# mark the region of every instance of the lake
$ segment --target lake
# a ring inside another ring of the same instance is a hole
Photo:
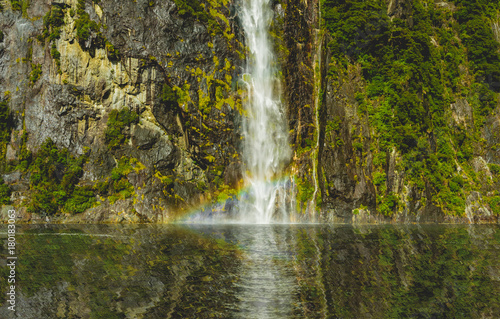
[[[0,318],[229,318],[500,318],[500,228],[495,225],[410,225],[357,226],[335,225],[26,225],[17,225],[16,315],[7,309],[8,303],[1,299]],[[8,269],[5,264],[7,253],[7,228],[1,225],[1,236],[3,241],[0,291],[6,297]]]

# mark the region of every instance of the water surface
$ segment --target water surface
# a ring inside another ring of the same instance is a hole
[[[17,311],[14,317],[7,309],[3,298],[0,310],[0,318],[288,318],[500,318],[500,232],[498,226],[365,226],[361,227],[320,225],[149,225],[122,226],[116,225],[26,225],[17,227],[22,234],[18,234]],[[3,265],[0,288],[5,297],[7,268]],[[5,244],[1,252],[3,263],[7,253]],[[1,226],[2,238],[5,242],[6,228]]]

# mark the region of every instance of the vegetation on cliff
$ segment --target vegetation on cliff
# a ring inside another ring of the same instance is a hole
[[[52,214],[72,210],[79,212],[92,205],[98,194],[113,203],[118,200],[134,198],[134,202],[147,202],[151,198],[172,199],[169,203],[192,205],[194,197],[224,201],[235,196],[235,188],[241,185],[241,161],[237,151],[241,142],[239,130],[245,94],[241,84],[245,48],[240,22],[233,5],[227,1],[177,0],[167,3],[155,1],[112,2],[79,0],[72,3],[52,2],[37,9],[28,1],[12,1],[0,11],[8,10],[14,26],[26,22],[30,28],[2,26],[0,41],[5,48],[0,55],[10,54],[8,70],[24,70],[22,75],[2,74],[2,95],[5,99],[0,105],[0,148],[2,157],[10,160],[1,163],[2,173],[20,172],[23,180],[30,180],[29,189],[20,191],[34,196],[29,210]],[[331,213],[331,208],[350,213],[371,211],[393,216],[403,211],[430,209],[461,216],[469,207],[483,208],[498,215],[500,198],[497,122],[500,85],[500,55],[497,30],[500,7],[498,3],[484,0],[433,3],[421,0],[390,1],[321,0],[322,20],[317,26],[316,3],[278,1],[272,3],[275,15],[271,33],[277,52],[276,66],[281,66],[283,99],[289,106],[290,141],[295,152],[290,171],[294,171],[298,202],[310,204],[313,196],[317,207]],[[148,172],[135,182],[128,176],[143,164]],[[64,190],[57,186],[72,170],[71,186]],[[43,132],[43,138],[37,139],[37,125],[57,125]],[[155,185],[144,196],[137,195],[143,183]],[[85,160],[68,154],[80,152],[85,147],[90,147]],[[67,152],[64,160],[49,154]],[[25,116],[24,109],[36,110],[34,115]],[[49,174],[46,179],[35,177],[41,172]],[[50,136],[56,145],[43,143]],[[19,182],[5,177],[8,185]],[[20,202],[18,192],[13,192],[15,201]],[[54,61],[44,59],[48,51]],[[67,134],[68,138],[58,138],[57,134]],[[323,35],[328,43],[320,46]],[[38,17],[27,17],[35,11]],[[170,14],[170,20],[159,19]],[[3,198],[11,194],[5,189]]]
[[[91,207],[95,201],[95,196],[91,186],[79,185],[80,178],[83,176],[83,166],[87,160],[85,155],[76,158],[70,155],[66,149],[59,150],[50,139],[40,146],[40,150],[32,158],[28,168],[30,175],[30,185],[31,197],[29,200],[28,211],[41,214],[52,215],[59,212],[80,213]]]
[[[500,76],[500,61],[499,44],[494,37],[491,20],[499,11],[498,3],[487,1],[455,1],[456,9],[450,4],[440,6],[417,0],[400,2],[402,14],[389,16],[386,1],[348,1],[324,0],[322,4],[324,25],[332,37],[328,45],[334,62],[329,72],[330,79],[338,78],[338,74],[347,71],[349,65],[360,65],[366,86],[364,90],[357,92],[358,116],[368,122],[373,138],[368,145],[357,147],[366,155],[368,151],[374,155],[372,183],[377,187],[377,209],[386,216],[404,208],[402,195],[388,191],[385,176],[388,169],[387,154],[396,151],[401,157],[396,169],[404,174],[405,182],[417,193],[425,193],[428,201],[448,214],[464,214],[467,195],[474,191],[479,191],[484,186],[480,174],[473,169],[471,163],[476,157],[485,155],[484,149],[486,145],[482,135],[486,119],[497,113]],[[472,117],[467,119],[469,123],[456,124],[449,121],[453,114],[453,104],[466,98],[472,110]],[[490,195],[486,200],[494,206],[500,186],[490,181]]]
[[[128,138],[129,134],[124,131],[132,124],[138,123],[139,116],[135,113],[125,108],[120,110],[112,110],[109,114],[106,131],[105,132],[105,140],[110,150],[116,149],[122,145],[128,142]]]

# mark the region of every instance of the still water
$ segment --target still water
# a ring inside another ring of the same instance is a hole
[[[305,225],[141,225],[129,226],[102,225],[18,225],[17,244],[18,248],[16,316],[7,310],[5,299],[1,299],[0,318],[239,318],[500,318],[500,228],[496,226],[357,226]],[[2,248],[1,289],[2,297],[7,293],[6,243]],[[5,244],[6,228],[2,225],[1,238]]]

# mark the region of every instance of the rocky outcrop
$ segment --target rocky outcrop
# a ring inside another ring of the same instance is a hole
[[[119,204],[121,210],[134,210],[141,220],[166,221],[173,211],[198,203],[209,193],[218,192],[222,185],[239,183],[239,176],[233,172],[238,165],[237,149],[239,138],[237,116],[241,110],[241,98],[236,86],[244,57],[244,49],[237,24],[230,13],[232,4],[204,3],[206,10],[200,7],[193,11],[177,7],[184,2],[124,1],[87,1],[67,0],[58,2],[32,1],[25,12],[6,9],[1,13],[0,26],[4,36],[0,52],[0,92],[7,101],[15,123],[11,141],[6,147],[6,159],[16,164],[24,147],[35,154],[42,143],[50,138],[60,149],[67,149],[76,156],[87,153],[88,158],[80,185],[93,185],[108,178],[122,156],[135,158],[145,166],[140,178],[128,174],[128,181],[134,185],[134,198]],[[126,143],[110,150],[105,137],[111,110],[127,109],[139,116],[139,121],[125,128]],[[88,39],[80,39],[80,18],[86,15],[99,26],[98,32],[91,31]],[[52,39],[43,34],[44,30],[55,33],[50,18],[55,11],[62,12],[63,20],[56,38]],[[27,172],[19,170],[5,176],[5,181],[15,189],[19,179],[30,180]],[[99,212],[113,207],[106,198],[98,198],[102,205],[87,213],[97,215],[89,220],[103,220]],[[41,71],[37,78],[30,78],[37,67]],[[27,134],[26,145],[20,140],[23,133]],[[9,178],[12,174],[22,176],[15,181]]]

